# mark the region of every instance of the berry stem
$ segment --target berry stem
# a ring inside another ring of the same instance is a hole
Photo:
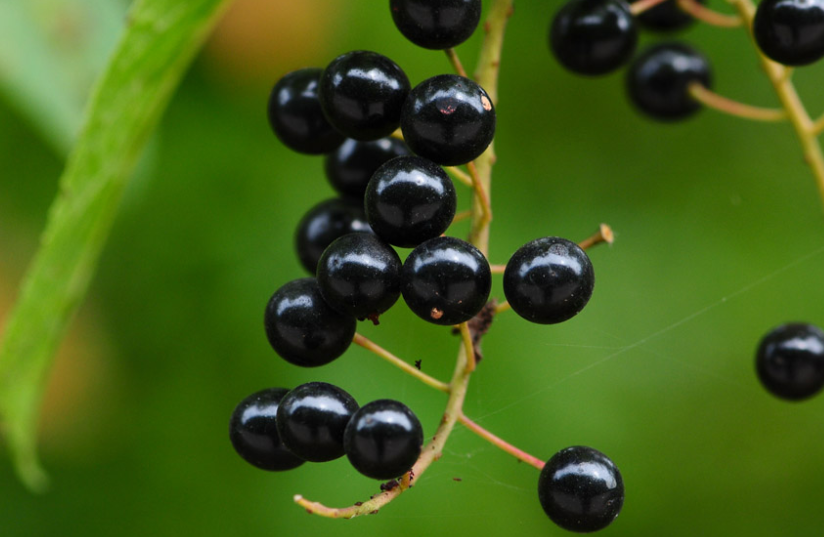
[[[596,233],[584,240],[578,243],[578,245],[581,249],[586,250],[594,246],[602,243],[613,244],[614,240],[614,234],[610,226],[604,223],[599,225],[599,229]]]
[[[812,127],[812,131],[815,136],[819,136],[824,130],[824,114],[817,119],[815,121]]]
[[[801,144],[805,160],[810,167],[814,175],[822,202],[824,205],[824,156],[816,136],[815,126],[798,95],[785,67],[772,61],[761,53],[755,41],[752,29],[752,24],[755,14],[755,7],[751,0],[731,0],[733,4],[746,24],[752,42],[755,47],[763,68],[774,88],[795,130]]]
[[[495,309],[495,314],[497,315],[503,312],[507,311],[511,309],[511,305],[508,301],[504,301],[496,306]]]
[[[452,166],[448,166],[443,169],[451,175],[456,179],[468,186],[474,187],[474,182],[471,176],[459,168]]]
[[[722,96],[710,90],[698,82],[691,82],[688,87],[688,91],[691,97],[706,106],[727,114],[747,119],[758,121],[772,122],[779,121],[786,121],[788,118],[786,111],[782,109],[773,109],[757,107],[745,104],[739,102]]]
[[[630,12],[634,17],[664,2],[666,0],[638,0],[631,3],[630,6]]]
[[[701,21],[714,26],[726,28],[740,27],[743,23],[742,17],[735,15],[731,15],[720,13],[704,6],[693,0],[677,0],[678,7],[695,18]]]
[[[444,51],[457,75],[468,78],[467,72],[465,70],[454,48],[448,48]]]
[[[466,427],[477,435],[504,451],[512,455],[521,461],[530,464],[539,470],[543,469],[545,462],[533,456],[505,441],[479,425],[467,417],[462,413],[459,417],[459,421]]]
[[[467,322],[459,324],[459,328],[464,348],[468,357],[466,361],[466,374],[470,374],[475,370],[476,364],[476,355],[471,333]]]
[[[455,214],[452,221],[453,224],[471,218],[472,214],[472,212],[468,210],[466,211],[462,211]]]
[[[411,375],[417,378],[426,384],[442,392],[448,393],[450,389],[449,385],[424,373],[408,363],[372,341],[360,334],[356,333],[353,339],[354,343],[370,351]]]
[[[492,274],[502,274],[505,272],[506,266],[505,264],[497,264],[493,265],[490,265],[490,270]]]

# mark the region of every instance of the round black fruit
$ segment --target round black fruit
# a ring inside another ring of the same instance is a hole
[[[451,237],[437,237],[423,243],[414,249],[404,262],[402,273],[402,294],[405,301],[412,311],[424,320],[441,325],[453,325],[467,321],[479,313],[487,301],[491,287],[491,274],[488,262],[482,253],[474,246],[462,240]]]
[[[368,403],[355,412],[346,428],[344,435],[344,448],[349,461],[356,470],[365,476],[376,479],[390,479],[398,477],[410,470],[420,455],[423,441],[423,432],[420,422],[413,412],[404,404],[394,400],[383,399]]]
[[[374,173],[382,164],[395,157],[409,155],[410,151],[401,140],[388,137],[377,140],[364,142],[351,139],[347,139],[340,147],[325,157],[324,168],[327,179],[333,188],[342,195],[358,200],[362,200],[368,183]]]
[[[405,74],[398,65],[388,58],[377,53],[368,51],[352,51],[338,57],[330,63],[322,73],[320,81],[319,98],[323,112],[330,123],[340,132],[351,138],[362,141],[375,140],[389,135],[399,126],[401,109],[410,90],[410,84]]]
[[[522,317],[532,322],[543,324],[551,324],[563,322],[575,316],[585,307],[592,295],[595,280],[593,267],[587,254],[576,244],[566,239],[555,237],[544,237],[532,241],[519,248],[507,263],[503,278],[504,293],[513,310]]]
[[[323,154],[332,151],[343,143],[344,137],[331,126],[323,114],[318,97],[318,85],[322,69],[308,68],[288,73],[275,84],[268,102],[268,118],[272,129],[281,142],[294,151],[309,154]]]
[[[303,217],[297,227],[295,234],[295,248],[300,262],[306,271],[314,275],[316,271],[318,262],[325,249],[336,239],[346,234],[358,232],[373,233],[367,221],[362,202],[357,200],[333,198],[321,202],[310,209]]]
[[[363,233],[353,233],[336,239],[325,251],[318,264],[317,279],[321,293],[328,304],[339,312],[361,319],[369,318],[376,320],[377,316],[389,309],[400,298],[400,282],[402,263],[394,249],[375,235]]]
[[[244,460],[261,469],[272,471],[280,471],[292,469],[303,464],[304,460],[298,457],[285,448],[278,434],[276,415],[280,402],[289,390],[282,388],[269,388],[255,393],[242,400],[233,411],[229,423],[229,432],[230,440],[235,450]]]
[[[551,520],[566,530],[583,533],[598,531],[610,525],[620,512],[624,501],[624,484],[619,470],[607,456],[593,448],[581,446],[573,446],[560,451],[547,461],[539,476],[538,487],[539,500],[544,510]]]
[[[429,78],[412,89],[403,107],[401,119],[401,127],[406,143],[413,152],[438,164],[448,166],[464,164],[480,156],[493,140],[496,123],[495,110],[491,99],[484,89],[472,80],[456,75],[445,74]]]
[[[480,20],[482,4],[481,0],[390,0],[390,8],[395,25],[405,37],[415,44],[426,49],[439,50],[455,47],[468,39],[475,30]]]
[[[455,190],[451,180],[441,167],[424,158],[412,156],[394,158],[382,165],[375,173],[369,183],[364,198],[365,213],[372,230],[383,239],[393,245],[404,247],[413,247],[427,240],[441,235],[450,225],[455,214],[457,202]]]
[[[664,121],[681,120],[700,110],[700,103],[689,95],[689,85],[694,82],[710,89],[712,82],[711,69],[708,61],[701,53],[683,43],[663,43],[651,46],[634,60],[627,72],[627,88],[629,96],[638,109],[653,118]]]
[[[359,406],[352,396],[337,386],[322,382],[311,382],[297,387],[286,394],[281,401],[277,411],[277,424],[278,432],[283,443],[292,453],[307,461],[314,462],[325,462],[341,457],[344,453],[343,442],[344,432],[350,419]]]
[[[638,36],[637,28],[628,4],[622,0],[570,0],[556,14],[550,27],[549,37],[550,47],[557,60],[567,69],[577,74],[594,76],[609,73],[624,65],[631,57],[636,47]]]
[[[815,62],[824,56],[824,0],[763,0],[758,5],[753,23],[753,33],[758,46],[765,55],[776,62],[789,66],[802,66]]]
[[[813,325],[805,323],[791,323],[772,329],[760,342],[756,355],[756,368],[759,379],[768,391],[779,398],[794,401],[806,399],[818,393],[824,386],[824,331]]]
[[[323,299],[315,278],[303,278],[289,282],[276,291],[269,300],[265,310],[264,323],[268,340],[275,351],[288,362],[303,367],[313,367],[323,365],[332,361],[344,353],[350,345],[356,331],[356,319],[352,316],[340,314],[329,306]]]

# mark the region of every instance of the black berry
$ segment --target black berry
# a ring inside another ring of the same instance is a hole
[[[629,61],[635,49],[638,37],[636,25],[628,4],[622,0],[571,0],[558,11],[552,22],[549,35],[550,47],[558,61],[567,69],[581,75],[602,75],[615,70]]]
[[[620,472],[613,462],[604,454],[592,448],[581,446],[575,446],[561,450],[548,460],[539,476],[538,489],[539,500],[544,510],[551,520],[566,530],[583,533],[598,531],[608,526],[620,513],[624,500],[624,485]]]
[[[326,156],[324,164],[325,174],[331,185],[340,195],[362,200],[369,180],[377,169],[387,161],[395,157],[409,155],[410,151],[401,140],[393,138],[383,138],[378,140],[362,142],[348,138],[339,148]]]
[[[824,0],[763,0],[758,5],[753,23],[753,33],[758,46],[765,55],[776,62],[790,66],[800,66],[810,64],[824,57]]]
[[[368,403],[355,412],[346,428],[344,435],[344,449],[351,464],[358,472],[375,479],[390,479],[398,477],[410,470],[420,455],[423,439],[423,431],[417,416],[405,405],[397,401],[384,399]]]
[[[285,447],[304,460],[312,462],[323,462],[333,460],[344,455],[343,440],[345,429],[350,419],[359,406],[352,396],[337,386],[322,382],[311,382],[297,387],[286,394],[281,401],[277,411],[277,426],[280,437]]]
[[[438,164],[448,166],[464,164],[480,156],[493,140],[496,123],[495,111],[491,98],[477,83],[461,76],[447,74],[429,78],[412,89],[403,107],[401,126],[406,143],[413,152]]]
[[[451,48],[463,43],[472,35],[480,20],[482,4],[481,0],[390,0],[390,8],[395,25],[408,40],[421,47],[436,50]]]
[[[767,390],[779,398],[795,401],[806,399],[818,393],[824,386],[824,331],[814,325],[803,323],[792,323],[777,327],[768,333],[760,342],[756,356],[756,368],[759,379]]]
[[[333,198],[321,202],[310,209],[303,217],[297,227],[295,234],[295,247],[301,265],[311,274],[315,275],[318,262],[325,249],[336,239],[347,234],[357,232],[372,232],[365,215],[362,201]]]
[[[665,0],[665,1],[643,12],[637,16],[638,22],[646,29],[659,32],[672,32],[686,27],[695,21],[694,17],[680,8],[677,0]],[[704,4],[706,0],[692,0],[700,4]]]
[[[555,237],[545,237],[531,241],[517,250],[507,263],[503,278],[504,293],[513,310],[522,317],[532,322],[543,324],[551,324],[563,322],[575,316],[586,306],[593,292],[595,280],[593,267],[587,254],[576,244],[566,239]]]
[[[388,58],[377,53],[368,51],[352,51],[336,58],[324,70],[320,80],[319,98],[323,112],[328,120],[337,130],[351,138],[364,141],[378,139],[389,135],[399,126],[401,109],[410,90],[410,84],[405,74],[398,65]]]
[[[402,294],[405,301],[412,311],[424,320],[441,325],[453,325],[467,321],[479,313],[487,301],[491,287],[491,274],[488,262],[482,253],[472,245],[462,240],[451,237],[438,237],[423,243],[414,249],[404,262],[402,274]]]
[[[712,83],[711,70],[708,60],[700,53],[687,45],[679,43],[662,43],[650,47],[634,60],[627,72],[627,89],[630,98],[640,111],[658,120],[669,121],[683,119],[700,110],[700,104],[688,94],[689,83],[696,82],[710,89]]]
[[[449,227],[455,214],[457,201],[454,187],[450,178],[441,167],[424,158],[412,156],[394,158],[385,163],[376,171],[369,183],[365,194],[364,205],[367,219],[373,231],[379,236],[391,244],[403,247],[414,247],[426,240],[439,236]]]
[[[288,362],[303,367],[313,367],[323,365],[332,361],[344,353],[350,345],[356,329],[356,319],[352,316],[340,314],[333,309],[323,300],[315,278],[303,278],[286,283],[272,295],[265,309],[264,323],[268,340],[275,351]]]
[[[335,240],[326,250],[322,256],[318,265],[317,278],[321,293],[328,304],[342,313],[354,316],[360,319],[368,318],[376,319],[378,315],[389,309],[400,298],[400,277],[402,265],[400,258],[393,248],[375,235],[363,233],[353,233]]]
[[[229,423],[229,432],[230,440],[235,450],[244,460],[261,469],[273,471],[289,470],[301,465],[304,461],[285,448],[279,436],[276,423],[276,415],[280,402],[288,390],[283,388],[270,388],[255,393],[242,400],[233,411]]]
[[[318,97],[318,84],[322,69],[308,68],[292,72],[286,75],[275,84],[268,102],[268,120],[274,132],[281,142],[294,151],[309,154],[321,154],[330,152],[343,143],[344,137],[331,126],[323,114]]]

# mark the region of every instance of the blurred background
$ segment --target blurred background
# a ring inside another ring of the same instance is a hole
[[[268,386],[292,387],[313,380],[337,383],[362,403],[385,397],[401,399],[418,414],[429,437],[439,422],[445,397],[357,347],[325,368],[302,370],[279,359],[267,344],[261,324],[264,305],[277,286],[304,275],[292,250],[293,231],[303,212],[334,193],[323,178],[322,159],[290,153],[270,132],[264,110],[271,85],[284,74],[301,66],[323,66],[341,52],[372,49],[400,63],[413,84],[450,69],[443,54],[414,47],[396,31],[385,3],[372,0],[237,0],[181,84],[129,187],[90,291],[65,341],[52,375],[42,415],[41,451],[53,488],[40,497],[23,490],[5,457],[0,458],[0,524],[4,536],[59,535],[345,535],[565,534],[545,517],[536,498],[537,473],[457,425],[443,457],[405,494],[376,515],[346,522],[311,517],[291,502],[295,493],[332,505],[348,505],[378,492],[378,483],[357,474],[344,459],[277,474],[256,470],[234,455],[226,427],[233,407],[248,394]],[[763,391],[754,375],[753,352],[766,330],[791,320],[824,324],[824,222],[821,201],[789,124],[761,125],[707,111],[682,124],[656,124],[638,115],[625,100],[622,73],[588,80],[565,73],[547,51],[547,28],[560,2],[518,2],[508,29],[501,70],[490,262],[503,264],[517,247],[534,238],[553,234],[581,241],[605,221],[615,229],[616,243],[590,251],[598,279],[593,299],[581,315],[560,326],[531,325],[510,312],[499,316],[483,344],[485,357],[471,383],[465,413],[498,435],[544,460],[567,445],[590,445],[608,454],[623,472],[627,493],[623,513],[604,535],[817,535],[824,526],[824,395],[796,405],[778,400]],[[118,37],[128,3],[114,0],[13,0],[0,3],[0,318],[4,320],[35,249],[90,88]],[[752,104],[777,105],[744,32],[697,25],[675,37],[694,43],[713,60],[717,92]],[[361,333],[437,377],[448,380],[459,341],[445,329],[423,323],[400,304]],[[821,64],[798,70],[795,82],[814,116],[823,108],[824,69]],[[458,49],[467,69],[474,69],[480,34]],[[459,186],[459,207],[468,208],[469,192]],[[726,3],[710,0],[710,6],[726,12]],[[670,39],[644,34],[643,43]],[[449,233],[465,236],[465,223]],[[498,277],[492,295],[502,296]]]

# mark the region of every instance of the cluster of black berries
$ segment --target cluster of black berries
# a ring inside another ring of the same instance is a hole
[[[638,40],[638,26],[657,32],[672,32],[689,25],[694,19],[679,8],[677,0],[667,0],[634,17],[626,0],[570,0],[556,14],[551,24],[549,38],[551,50],[560,63],[572,72],[592,76],[610,73],[632,61],[626,73],[626,87],[630,99],[640,111],[655,119],[666,121],[683,119],[695,113],[701,105],[689,95],[690,84],[698,84],[709,89],[712,83],[710,64],[704,55],[686,43],[675,41],[653,44],[633,58]],[[753,34],[762,53],[772,60],[787,66],[800,66],[812,63],[824,57],[824,0],[763,0],[758,6],[753,23]],[[700,3],[705,0],[691,0]]]
[[[467,241],[445,235],[456,213],[456,191],[443,166],[464,165],[481,155],[493,140],[496,120],[492,99],[476,82],[457,75],[438,75],[412,88],[403,70],[389,58],[370,51],[353,51],[337,57],[325,69],[304,69],[287,74],[273,87],[268,106],[268,119],[277,137],[289,148],[305,154],[325,155],[325,174],[340,196],[320,203],[306,214],[296,229],[296,247],[301,263],[312,276],[290,281],[274,292],[265,309],[264,324],[271,347],[286,361],[302,367],[322,366],[345,353],[355,335],[357,319],[374,321],[401,298],[417,316],[433,324],[451,326],[472,320],[487,304],[491,287],[491,268],[483,253]],[[381,399],[360,407],[346,391],[326,383],[310,382],[294,389],[272,388],[250,395],[237,406],[230,421],[230,437],[237,452],[252,465],[269,470],[290,470],[306,461],[323,462],[346,455],[357,471],[376,479],[394,479],[410,470],[420,454],[423,435],[419,421],[403,403]],[[546,325],[566,321],[581,311],[590,299],[594,285],[594,272],[588,256],[576,243],[557,237],[544,237],[525,244],[509,259],[503,277],[504,293],[514,311],[529,321]],[[539,500],[553,521],[574,531],[594,531],[611,523],[623,504],[623,484],[617,468],[606,456],[588,447],[571,447],[553,456],[542,471],[539,483]],[[398,29],[413,42],[431,50],[455,47],[470,36],[480,20],[481,0],[390,0],[390,10]],[[412,248],[404,263],[393,247]],[[400,127],[404,140],[390,136]]]
[[[654,32],[672,32],[687,26],[694,19],[678,8],[677,0],[666,0],[636,17],[631,12],[629,4],[623,0],[570,0],[556,14],[550,26],[549,38],[551,50],[562,65],[574,73],[592,76],[608,74],[628,64],[636,52],[639,24]],[[699,110],[699,104],[688,95],[689,84],[696,82],[707,88],[712,84],[710,65],[705,56],[687,44],[673,41],[653,44],[635,57],[626,73],[626,86],[630,99],[640,111],[655,119],[669,121],[686,118]]]

